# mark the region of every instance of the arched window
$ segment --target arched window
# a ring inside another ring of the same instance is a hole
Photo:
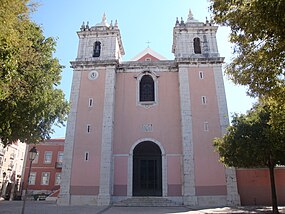
[[[193,41],[194,49],[194,53],[197,54],[201,54],[201,45],[200,38],[196,37],[196,39],[195,37]]]
[[[94,45],[93,56],[94,57],[99,57],[100,56],[101,48],[101,42],[97,41],[96,41]]]
[[[141,78],[139,88],[140,91],[139,94],[139,101],[142,102],[146,102],[150,101],[151,102],[155,101],[155,89],[154,82],[153,78],[149,75],[145,75]]]

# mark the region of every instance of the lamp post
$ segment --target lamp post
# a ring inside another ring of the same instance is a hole
[[[29,152],[29,157],[30,163],[29,167],[28,174],[27,184],[24,189],[24,194],[23,203],[22,210],[21,214],[24,214],[25,210],[26,197],[27,193],[28,187],[30,176],[32,163],[34,159],[35,159],[37,155],[37,151],[35,146],[31,148]]]
[[[6,172],[3,172],[2,177],[2,182],[1,193],[0,198],[2,196],[4,187],[4,181],[6,180],[4,180],[6,176]]]

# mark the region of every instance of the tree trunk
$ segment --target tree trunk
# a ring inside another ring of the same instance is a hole
[[[272,204],[273,214],[277,214],[279,213],[278,208],[277,199],[276,188],[275,184],[274,171],[274,166],[273,164],[269,164],[270,179],[271,187],[272,200]]]

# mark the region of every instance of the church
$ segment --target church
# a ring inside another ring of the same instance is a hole
[[[108,205],[137,199],[142,200],[146,198],[190,206],[211,206],[240,205],[235,169],[227,168],[218,161],[219,157],[212,145],[213,138],[222,136],[229,123],[222,70],[223,58],[219,54],[216,38],[218,28],[208,21],[202,22],[195,20],[190,10],[187,20],[174,20],[172,51],[175,59],[170,61],[148,47],[129,61],[122,61],[122,57],[125,53],[117,21],[109,24],[104,15],[101,22],[93,26],[83,24],[78,33],[79,41],[77,57],[71,64],[73,69],[73,76],[70,101],[71,105],[67,126],[61,187],[58,203],[62,205],[75,204]]]

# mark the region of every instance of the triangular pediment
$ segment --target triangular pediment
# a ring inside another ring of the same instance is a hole
[[[165,57],[156,52],[151,49],[152,48],[147,47],[147,48],[131,59],[130,61],[153,61],[168,60]]]

